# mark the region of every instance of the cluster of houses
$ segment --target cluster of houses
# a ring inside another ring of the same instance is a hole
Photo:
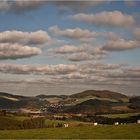
[[[50,112],[54,113],[58,112],[59,111],[63,108],[64,105],[63,104],[59,104],[56,103],[52,104],[48,104],[44,106],[41,107],[41,111],[45,112],[43,113],[49,113],[47,112],[52,113]]]

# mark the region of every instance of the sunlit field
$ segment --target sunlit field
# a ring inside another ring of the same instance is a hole
[[[45,128],[37,129],[19,130],[1,130],[0,133],[0,138],[3,139],[37,139],[41,138],[58,139],[98,139],[140,139],[140,125],[138,124],[129,124],[125,125],[117,125],[119,126],[111,125],[107,125],[89,126],[84,126],[64,128]]]

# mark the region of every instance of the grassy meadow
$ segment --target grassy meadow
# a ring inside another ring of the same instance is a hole
[[[43,139],[41,138],[47,139],[45,138],[52,139],[140,139],[140,125],[138,124],[129,124],[125,125],[117,125],[119,126],[111,125],[107,125],[89,126],[81,126],[64,128],[46,128],[36,129],[18,130],[1,130],[0,133],[0,139]]]
[[[111,114],[99,115],[102,116],[110,118],[125,118],[138,115],[140,114],[140,112],[135,112],[137,113],[130,113],[116,114]]]

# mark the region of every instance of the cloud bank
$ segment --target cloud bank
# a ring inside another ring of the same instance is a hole
[[[61,47],[57,48],[53,48],[49,49],[48,50],[49,53],[56,54],[61,57],[63,57],[68,60],[71,61],[76,62],[81,61],[96,60],[104,58],[106,56],[107,56],[108,53],[99,46],[93,47],[95,46],[91,46],[87,44],[84,44],[79,46],[69,45],[65,45]]]
[[[77,21],[79,21],[95,25],[100,26],[116,27],[128,27],[133,25],[135,21],[133,17],[133,16],[125,14],[121,13],[123,12],[117,11],[113,11],[109,12],[103,11],[105,12],[102,12],[94,14],[86,14],[82,13],[71,16],[68,17],[71,19]]]
[[[33,56],[41,54],[42,50],[41,52],[41,49],[27,46],[22,45],[15,43],[17,44],[2,43],[0,43],[0,60],[9,59],[13,59],[24,58]]]
[[[140,67],[128,67],[127,65],[119,64],[111,64],[93,63],[89,63],[85,64],[71,64],[67,65],[62,64],[52,65],[28,65],[8,64],[0,64],[0,72],[5,73],[17,74],[21,74],[30,75],[28,74],[35,75],[44,75],[51,76],[46,79],[46,77],[42,77],[42,81],[44,78],[44,82],[48,80],[47,79],[51,80],[54,83],[70,83],[72,82],[83,83],[84,85],[89,84],[109,84],[120,85],[122,84],[127,85],[129,84],[134,85],[139,83],[140,81]]]
[[[0,3],[0,10],[3,11],[8,11],[12,12],[10,11],[18,13],[21,12],[28,11],[38,8],[44,4],[45,2],[46,4],[46,1],[34,0],[35,1],[20,0],[9,1],[7,0],[1,0]]]
[[[105,43],[105,45],[103,45],[102,49],[108,51],[126,51],[124,50],[134,49],[140,47],[139,43],[140,43],[139,41],[131,40],[118,39],[116,40],[110,40]]]
[[[68,1],[56,0],[58,1],[54,0],[50,1],[51,0],[36,0],[32,1],[22,0],[17,0],[11,1],[5,0],[1,0],[0,3],[0,10],[3,11],[9,11],[16,12],[16,13],[29,11],[39,8],[44,5],[51,4],[57,7],[59,11],[60,10],[66,10],[79,11],[84,10],[90,7],[94,7],[102,4],[105,3],[109,2],[108,0],[106,1],[102,0],[104,1],[99,0],[101,1]],[[79,9],[77,9],[77,5],[80,5]]]
[[[82,29],[78,28],[70,29],[61,30],[57,27],[59,26],[55,26],[51,27],[47,30],[57,36],[68,37],[66,38],[75,39],[85,39],[94,38],[99,34],[95,32],[90,32],[90,31],[86,29]]]
[[[0,64],[0,71],[4,73],[19,74],[27,74],[42,75],[49,75],[62,74],[66,74],[72,72],[76,70],[76,65],[66,65],[62,64],[54,65],[25,65],[9,64]]]
[[[0,32],[0,42],[5,43],[18,43],[26,45],[35,45],[44,44],[50,40],[50,38],[47,32],[40,30],[33,32],[25,32],[13,30],[14,31],[8,31]]]

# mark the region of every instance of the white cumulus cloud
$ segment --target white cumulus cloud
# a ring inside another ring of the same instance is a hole
[[[124,51],[130,49],[134,49],[140,47],[139,44],[139,42],[134,40],[129,40],[119,39],[117,40],[110,40],[105,43],[105,45],[103,45],[102,49],[108,51]]]
[[[1,43],[0,43],[0,60],[7,59],[13,59],[24,58],[33,56],[38,55],[41,53],[41,49],[27,46],[22,45],[18,44]]]
[[[61,30],[57,27],[59,26],[53,26],[51,27],[47,30],[57,36],[68,37],[66,38],[75,39],[85,39],[94,38],[99,34],[95,32],[90,32],[90,31],[86,29],[77,28],[69,29]]]
[[[94,14],[86,14],[82,13],[71,16],[68,17],[71,19],[77,21],[81,21],[87,23],[94,24],[98,26],[102,26],[117,27],[126,27],[131,26],[133,25],[135,21],[133,17],[133,16],[125,14],[121,13],[123,12],[117,11],[113,11],[109,12],[105,11],[103,12],[102,12]]]
[[[13,30],[14,31],[6,31],[0,32],[0,42],[5,43],[14,43],[29,44],[35,44],[33,45],[43,44],[49,41],[50,39],[50,38],[47,32],[40,30],[33,32],[25,32]]]

